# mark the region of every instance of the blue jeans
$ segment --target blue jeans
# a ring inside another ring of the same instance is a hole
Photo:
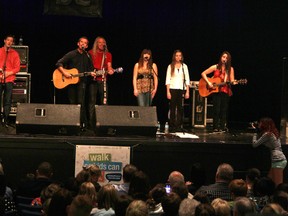
[[[0,86],[0,95],[2,96],[3,93],[3,120],[1,119],[2,121],[7,122],[7,120],[9,116],[11,108],[12,96],[13,84],[12,82],[9,82],[5,83],[1,83]],[[0,108],[2,108],[2,101],[0,98]]]
[[[147,93],[140,93],[137,98],[138,102],[138,105],[141,106],[151,106],[152,102],[152,100],[151,93],[149,92],[145,92]]]

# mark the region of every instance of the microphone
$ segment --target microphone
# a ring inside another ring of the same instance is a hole
[[[83,46],[80,48],[84,51],[85,51],[85,47]]]
[[[143,58],[146,60],[148,60],[148,57],[146,56]]]

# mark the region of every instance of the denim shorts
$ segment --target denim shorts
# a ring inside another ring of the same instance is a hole
[[[279,161],[273,162],[272,163],[271,167],[274,168],[280,168],[284,169],[285,168],[287,164],[287,160],[283,160]]]

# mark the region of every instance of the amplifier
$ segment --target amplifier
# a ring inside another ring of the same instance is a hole
[[[15,45],[11,47],[18,52],[20,59],[20,72],[28,72],[29,56],[29,47],[27,46],[18,45]]]
[[[24,74],[16,74],[16,78],[14,82],[12,93],[12,101],[10,113],[10,116],[16,116],[17,110],[17,103],[30,103],[31,82],[31,75],[30,73],[26,73]]]

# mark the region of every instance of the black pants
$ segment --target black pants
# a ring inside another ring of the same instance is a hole
[[[173,129],[180,128],[182,128],[181,127],[183,123],[183,107],[182,103],[184,91],[179,89],[170,89],[171,96],[170,105],[170,120],[169,127]]]
[[[9,116],[11,108],[12,97],[13,83],[11,82],[6,82],[8,83],[3,84],[5,83],[0,84],[0,111],[2,108],[2,93],[3,95],[3,113],[1,121],[5,123],[7,123],[7,120]]]
[[[104,95],[104,82],[102,81],[90,81],[89,84],[88,88],[89,92],[88,100],[89,118],[89,126],[91,129],[95,129],[96,125],[96,121],[95,106],[96,104],[101,105],[103,105]],[[107,81],[106,83],[106,100],[107,98],[108,93],[107,88]],[[100,100],[98,101],[97,102],[97,97]]]
[[[220,129],[224,130],[227,125],[227,117],[228,113],[229,101],[230,98],[228,94],[221,92],[217,93],[214,93],[213,96],[213,129]]]
[[[81,126],[87,126],[88,121],[87,120],[87,115],[85,101],[86,90],[87,84],[86,86],[86,81],[82,80],[79,80],[81,81],[77,84],[71,85],[68,86],[68,97],[70,104],[79,104],[81,105],[80,114],[80,118]]]

